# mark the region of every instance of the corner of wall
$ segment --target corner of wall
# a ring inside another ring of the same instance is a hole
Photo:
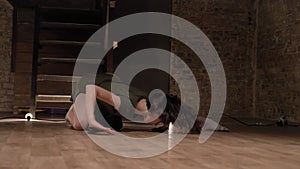
[[[11,112],[12,110],[13,105],[14,87],[14,73],[11,72],[11,60],[12,34],[13,12],[13,8],[10,3],[6,0],[0,0],[0,19],[0,52],[1,50],[0,56],[1,60],[0,65],[0,112]]]

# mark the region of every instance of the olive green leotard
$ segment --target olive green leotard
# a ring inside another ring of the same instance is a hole
[[[133,116],[137,117],[139,116],[138,115],[134,113],[134,109],[133,109],[140,100],[144,98],[148,101],[147,94],[139,89],[136,88],[128,85],[123,82],[118,78],[113,79],[116,81],[112,82],[113,75],[109,74],[99,74],[94,79],[90,76],[86,76],[81,79],[78,86],[79,91],[78,95],[80,93],[85,93],[85,89],[86,85],[90,84],[94,84],[105,89],[109,91],[111,91],[111,87],[113,82],[114,87],[112,92],[118,96],[120,97],[121,103],[120,108],[121,110],[125,110],[126,115],[134,117]],[[112,106],[98,99],[97,98],[97,103],[102,115],[114,129],[118,130],[121,116],[120,115]],[[103,118],[99,115],[100,113],[95,112],[95,117],[98,122],[103,123]],[[114,127],[112,123],[118,123],[118,127]],[[126,94],[128,90],[128,86],[129,88],[129,98]],[[131,101],[130,102],[125,101],[129,99]],[[111,116],[113,116],[113,119],[110,119]],[[131,102],[132,106],[127,104],[131,104],[129,103]],[[140,117],[142,121],[142,117]],[[111,120],[112,122],[109,121]],[[121,122],[122,124],[122,119]]]

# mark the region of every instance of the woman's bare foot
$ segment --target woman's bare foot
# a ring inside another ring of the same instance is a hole
[[[222,132],[228,132],[231,131],[227,128],[223,126],[219,125],[215,130],[215,131]]]

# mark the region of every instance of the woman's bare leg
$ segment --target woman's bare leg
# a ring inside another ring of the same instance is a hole
[[[82,129],[87,127],[88,125],[87,120],[80,119],[82,120],[80,122],[79,120],[76,113],[74,106],[74,103],[70,108],[66,115],[66,120],[68,120],[71,125],[73,129],[79,130],[83,130]]]
[[[108,133],[113,134],[115,133],[115,131],[109,128],[105,127],[96,121],[94,113],[94,108],[96,104],[96,97],[97,99],[96,89],[94,85],[88,85],[86,88],[85,101],[85,105],[86,113],[88,124],[89,127],[94,128],[100,130],[102,130]]]
[[[77,126],[75,127],[77,128],[81,128],[86,129],[84,128],[91,127],[100,130],[106,131],[106,132],[114,135],[115,131],[109,128],[105,127],[96,121],[94,113],[94,108],[96,104],[96,99],[99,99],[111,105],[116,109],[118,110],[119,107],[121,103],[119,97],[109,91],[106,90],[100,87],[93,85],[87,85],[86,88],[86,94],[80,93],[76,98],[74,106],[74,110],[70,108],[69,112],[67,116],[67,117],[71,123],[72,124],[81,124],[81,127]]]
[[[91,122],[89,122],[89,118],[93,118],[94,116],[94,114],[91,115],[87,113],[86,94],[80,93],[76,98],[74,103],[70,108],[66,115],[66,119],[70,122],[73,128],[73,129],[80,130],[85,129],[89,127],[92,127],[101,130],[105,131],[108,133],[112,134],[115,132],[114,131],[110,129],[105,127],[100,124],[94,119],[91,120]],[[90,104],[90,102],[88,99],[88,104]],[[93,109],[89,109],[90,112]]]

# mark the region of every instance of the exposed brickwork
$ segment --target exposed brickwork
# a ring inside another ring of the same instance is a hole
[[[275,0],[271,1],[259,0],[254,1],[250,0],[220,0],[216,1],[210,0],[173,0],[173,13],[178,16],[183,17],[197,26],[206,34],[213,44],[219,54],[224,66],[227,80],[227,101],[225,113],[237,116],[246,117],[253,116],[271,119],[277,119],[280,114],[284,113],[289,116],[290,120],[296,121],[300,121],[300,67],[300,1],[296,0]],[[14,78],[10,71],[10,66],[12,13],[12,9],[6,0],[0,0],[0,96],[0,111],[11,111],[14,92],[13,85]],[[206,70],[198,57],[185,46],[179,42],[174,40],[172,43],[172,52],[181,57],[189,66],[193,71],[198,82],[201,98],[201,114],[206,114],[209,109],[211,96],[210,83]],[[171,70],[175,73],[179,73],[182,69],[178,64],[172,62]],[[171,93],[179,93],[174,81],[171,81]],[[195,104],[192,98],[187,98],[186,103]],[[257,14],[255,2],[260,2]],[[189,76],[181,80],[189,80]]]
[[[261,0],[259,7],[259,38],[257,64],[257,75],[256,110],[258,116],[265,118],[276,119],[283,113],[287,115],[291,121],[300,121],[300,42],[300,1],[296,0],[279,0],[267,1]]]
[[[0,0],[0,60],[1,58],[0,65],[0,112],[3,111],[12,111],[12,103],[14,94],[13,89],[14,78],[12,73],[10,73],[11,59],[11,48],[12,26],[12,18],[13,10],[10,4],[5,0]]]
[[[227,91],[228,95],[225,113],[237,116],[252,116],[252,105],[253,79],[252,81],[253,73],[252,69],[253,36],[255,27],[254,22],[253,3],[249,0],[242,1],[236,0],[220,0],[216,1],[208,0],[173,0],[173,14],[184,18],[191,22],[201,29],[209,38],[215,47],[223,63],[226,75],[228,89]],[[209,109],[211,96],[210,82],[206,71],[200,60],[186,47],[176,41],[173,41],[172,46],[172,51],[183,59],[193,71],[198,82],[201,99],[201,114],[206,114]],[[172,71],[179,72],[182,68],[176,66],[176,64],[172,64]],[[172,80],[171,85],[171,92],[178,92]],[[189,103],[194,104],[192,99],[187,101]]]

